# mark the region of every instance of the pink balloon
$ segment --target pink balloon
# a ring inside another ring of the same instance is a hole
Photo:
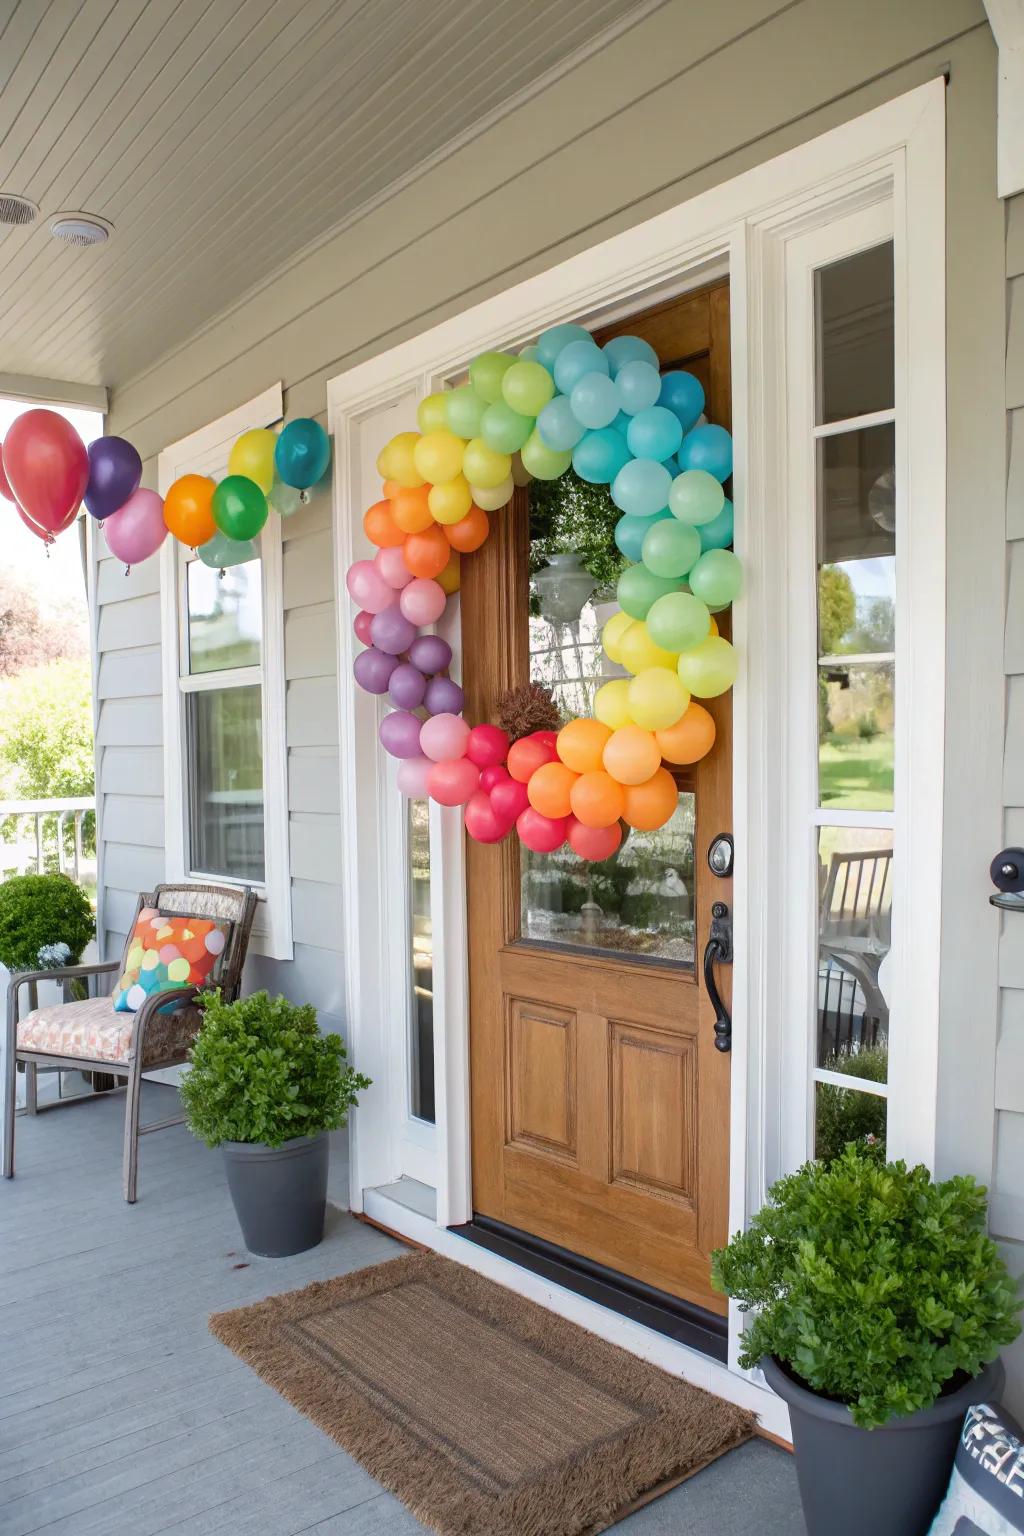
[[[410,798],[425,799],[428,795],[428,777],[435,764],[428,758],[423,756],[419,756],[404,759],[399,762],[397,774],[397,784],[400,792]]]
[[[137,564],[152,555],[162,544],[168,530],[163,517],[163,500],[157,493],[140,487],[120,508],[101,522],[108,547],[115,556],[127,565]]]
[[[481,788],[472,794],[465,807],[464,820],[467,832],[474,840],[483,843],[497,843],[510,832],[512,823],[498,816],[494,810],[489,797]]]
[[[435,762],[428,776],[427,785],[430,797],[445,806],[461,805],[468,801],[479,786],[479,771],[465,756],[456,759]]]
[[[466,754],[475,764],[483,769],[493,765],[504,764],[507,758],[510,744],[509,735],[499,727],[485,723],[472,727],[467,745]]]
[[[543,854],[556,851],[566,839],[569,817],[550,818],[541,814],[533,806],[528,806],[520,815],[515,824],[521,841],[532,851]]]
[[[433,716],[424,722],[420,735],[420,751],[434,761],[439,762],[462,758],[465,754],[470,731],[469,725],[459,716],[447,712]]]
[[[389,586],[371,560],[359,560],[350,567],[346,577],[346,585],[353,600],[363,609],[373,614],[379,613],[396,602],[396,590]]]
[[[368,646],[372,644],[370,632],[370,626],[374,615],[367,611],[360,611],[354,621],[354,633],[361,643]]]
[[[381,547],[374,558],[373,563],[380,574],[390,587],[397,590],[405,587],[414,579],[406,564],[402,546]]]
[[[489,794],[497,784],[510,780],[510,776],[504,763],[496,763],[483,767],[480,781],[481,789]],[[467,751],[467,755],[474,760],[471,752]]]
[[[445,609],[447,599],[443,588],[435,580],[416,577],[402,589],[399,600],[401,611],[406,618],[418,626],[433,624],[440,618]]]

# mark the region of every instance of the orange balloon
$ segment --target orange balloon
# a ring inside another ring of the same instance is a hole
[[[623,787],[605,771],[599,769],[582,773],[570,790],[570,808],[577,821],[587,828],[604,828],[613,825],[622,817],[625,806]]]
[[[429,485],[424,485],[413,489],[397,486],[391,501],[391,510],[395,523],[406,533],[420,532],[432,525],[433,519],[428,504]]]
[[[489,533],[489,523],[486,513],[473,503],[466,515],[454,524],[443,525],[446,538],[453,548],[463,553],[471,553],[483,545]]]
[[[399,482],[391,479],[384,479],[382,486],[382,492],[384,497],[390,500],[394,500],[403,489]]]
[[[406,535],[393,519],[390,502],[385,499],[373,504],[364,515],[363,525],[367,538],[378,547],[396,547],[403,544]]]
[[[563,763],[578,773],[585,774],[601,770],[603,750],[611,735],[611,729],[599,720],[580,717],[572,720],[558,733],[556,748]]]
[[[556,761],[544,764],[533,773],[528,782],[527,791],[530,804],[542,815],[555,819],[570,815],[570,798],[572,789],[579,776],[560,762]]]
[[[440,526],[433,524],[429,528],[406,535],[403,548],[406,566],[414,576],[426,579],[437,578],[447,565],[452,550]]]
[[[663,759],[675,764],[695,764],[709,752],[714,743],[716,732],[715,722],[708,710],[694,700],[677,722],[669,728],[655,732],[655,738]]]
[[[709,635],[717,637],[720,634],[719,627],[713,614],[712,616],[711,614],[709,624]]]
[[[613,731],[605,746],[602,757],[604,769],[621,785],[639,785],[650,779],[661,763],[661,754],[653,733],[634,724],[630,724]]]
[[[660,767],[648,780],[640,784],[626,786],[623,791],[625,802],[623,819],[636,830],[650,831],[655,830],[667,823],[675,811],[678,801],[678,789],[674,779],[667,769]]]
[[[210,477],[193,473],[184,475],[173,482],[164,500],[164,521],[170,532],[182,543],[193,548],[198,548],[214,536],[217,530],[211,506],[215,483]]]
[[[454,548],[450,553],[448,562],[446,566],[436,579],[446,594],[451,595],[458,591],[461,583],[460,555]]]

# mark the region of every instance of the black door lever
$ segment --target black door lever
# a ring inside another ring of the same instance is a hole
[[[715,1012],[715,1048],[722,1052],[730,1052],[732,1028],[731,1018],[719,993],[714,974],[714,963],[731,964],[733,956],[732,947],[731,920],[728,907],[725,903],[717,901],[712,904],[712,917],[709,934],[703,957],[703,970],[706,989]]]

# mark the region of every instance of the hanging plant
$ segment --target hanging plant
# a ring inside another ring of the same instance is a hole
[[[530,524],[530,568],[531,576],[547,563],[553,553],[575,552],[597,584],[597,598],[613,592],[619,577],[628,563],[615,544],[614,529],[623,512],[612,499],[608,485],[584,482],[571,468],[557,480],[533,480],[529,486]]]

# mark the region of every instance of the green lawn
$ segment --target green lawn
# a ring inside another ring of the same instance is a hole
[[[881,734],[868,739],[831,736],[821,742],[819,752],[819,781],[822,806],[837,809],[892,809],[894,744],[891,736]]]

